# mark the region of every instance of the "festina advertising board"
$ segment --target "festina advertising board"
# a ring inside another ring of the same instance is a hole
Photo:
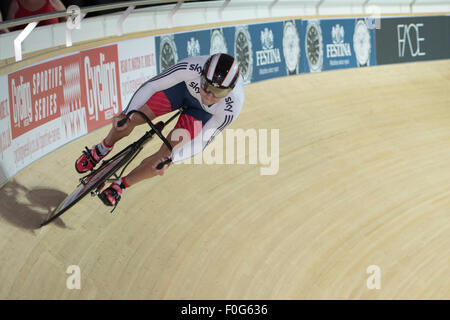
[[[120,81],[121,99],[122,107],[125,109],[135,92],[143,83],[156,75],[157,71],[156,65],[155,42],[155,36],[124,41],[118,43],[118,52]]]
[[[157,72],[160,73],[180,60],[189,56],[204,55],[210,55],[221,52],[229,54],[234,56],[234,27],[223,27],[197,31],[173,34],[168,34],[155,37],[155,46],[157,66]]]
[[[265,23],[248,25],[248,28],[252,41],[251,45],[253,50],[253,71],[252,82],[259,81],[287,75],[286,74],[286,70],[283,53],[283,22],[274,22],[272,23]]]
[[[354,20],[354,26],[351,35],[352,44],[353,50],[355,57],[355,61],[356,65],[352,65],[351,67],[357,67],[376,66],[375,36],[375,29],[377,26],[377,22],[372,19],[364,18],[358,18]]]
[[[348,68],[355,65],[355,57],[352,48],[352,35],[354,27],[354,19],[337,20],[331,19],[321,20],[323,47],[323,66],[322,70],[331,70],[335,69]]]
[[[376,40],[376,48],[377,64],[386,64],[407,62],[431,60],[444,59],[449,58],[449,44],[450,40],[449,29],[449,19],[445,16],[419,16],[415,17],[403,17],[381,18],[381,28],[375,30]]]
[[[344,68],[363,67],[376,65],[375,44],[375,24],[364,18],[350,19],[319,19],[303,20],[299,29],[302,47],[300,58],[300,66],[301,72],[319,72]]]
[[[234,42],[233,46],[234,50],[234,57],[238,60],[240,67],[240,72],[245,84],[251,83],[252,82],[254,63],[254,51],[253,47],[252,40],[249,30],[249,25],[237,25],[234,30]]]
[[[257,81],[288,75],[300,74],[300,62],[301,42],[300,38],[301,20],[288,20],[277,22],[234,26],[173,34],[168,34],[155,37],[157,67],[159,73],[186,57],[197,55],[209,55],[221,52],[230,54],[238,60],[241,74],[246,84]]]
[[[200,30],[195,32],[187,32],[172,34],[167,34],[156,37],[156,54],[158,73],[162,72],[182,59],[192,56],[209,55],[210,51],[210,30]]]
[[[158,74],[162,72],[179,61],[178,55],[178,51],[177,47],[175,43],[175,34],[164,34],[155,38],[156,50],[157,72]]]
[[[209,55],[210,49],[210,30],[199,30],[194,32],[187,32],[179,33],[175,34],[175,42],[177,50],[178,58],[180,60],[188,57],[204,55]]]
[[[302,20],[301,23],[300,33],[301,45],[303,45],[304,50],[301,50],[300,60],[300,64],[301,72],[320,72],[323,70],[324,58],[324,51],[323,30],[321,25],[321,21],[317,19],[312,19],[310,20]]]
[[[222,28],[214,28],[209,30],[210,34],[210,38],[209,53],[211,55],[217,53],[226,53],[235,56],[234,40],[235,36],[235,27],[224,27]]]
[[[329,70],[367,66],[374,65],[376,61],[374,53],[374,46],[373,27],[371,30],[365,19],[325,19],[321,21],[323,45],[323,65],[322,70]]]
[[[300,56],[302,48],[302,43],[300,38],[302,25],[301,20],[297,19],[298,20],[288,20],[283,22],[283,32],[282,45],[283,55],[285,63],[285,75],[295,75],[301,73],[300,66]]]

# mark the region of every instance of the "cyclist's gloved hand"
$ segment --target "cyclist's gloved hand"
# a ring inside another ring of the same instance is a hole
[[[170,151],[166,148],[163,146],[158,152],[154,154],[152,161],[152,170],[155,174],[163,176],[165,169],[169,167],[171,163],[169,163],[165,165],[160,169],[157,168],[158,165],[168,159],[171,155],[171,151]]]
[[[118,122],[126,117],[124,114],[120,114],[116,116],[112,119],[113,127],[118,131],[122,131],[126,129],[127,129],[128,125],[128,121],[125,122],[125,124],[119,127],[118,124]]]
[[[168,158],[159,158],[156,162],[152,167],[153,172],[158,175],[163,176],[165,171],[171,164],[171,162],[170,162],[166,164],[160,169],[157,168],[158,165],[166,160],[168,160]]]

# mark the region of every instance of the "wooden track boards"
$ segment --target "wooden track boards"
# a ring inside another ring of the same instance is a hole
[[[143,182],[127,190],[116,212],[112,216],[97,198],[86,198],[51,225],[37,229],[46,212],[75,187],[77,178],[73,163],[85,145],[97,144],[110,128],[105,127],[63,147],[26,168],[0,190],[0,299],[313,299],[450,299],[450,293],[450,128],[450,62],[446,60],[345,70],[276,79],[247,86],[244,109],[232,129],[269,129],[279,129],[279,170],[276,175],[260,176],[262,164],[220,165],[174,165],[161,177]],[[77,264],[81,269],[82,290],[68,290],[66,268]],[[366,268],[375,264],[381,268],[381,290],[368,290]],[[116,151],[141,135],[145,128],[139,128],[128,140],[116,146]],[[159,141],[147,145],[144,153],[149,154],[161,145]]]

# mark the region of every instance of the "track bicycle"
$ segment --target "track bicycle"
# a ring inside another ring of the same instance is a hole
[[[165,122],[161,121],[155,124],[143,113],[137,110],[133,110],[128,113],[125,118],[121,119],[118,123],[119,127],[123,126],[133,113],[140,115],[148,124],[152,128],[139,139],[125,148],[108,160],[104,160],[98,168],[91,170],[91,172],[79,179],[80,182],[76,189],[69,195],[65,199],[53,212],[51,212],[45,221],[41,223],[40,227],[44,226],[55,220],[72,207],[89,193],[94,197],[99,195],[106,183],[115,181],[117,179],[121,178],[128,165],[133,161],[143,148],[145,144],[149,142],[155,134],[161,139],[171,152],[173,148],[161,132],[164,127],[179,115],[185,109],[182,108]],[[156,168],[159,170],[172,161],[170,158],[159,163]],[[91,157],[89,149],[86,146],[83,152],[87,157]],[[115,209],[117,204],[111,211],[112,213]]]

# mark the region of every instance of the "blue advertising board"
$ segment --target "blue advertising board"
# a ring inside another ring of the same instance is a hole
[[[354,19],[337,20],[325,19],[321,21],[323,45],[323,66],[322,70],[331,70],[344,68],[355,67],[356,63],[355,55],[352,47],[353,33],[355,23]]]
[[[240,72],[244,80],[244,83],[247,84],[251,82],[253,77],[253,71],[254,61],[252,39],[249,30],[248,25],[239,25],[235,27],[234,43],[233,47],[234,51],[234,57],[238,60],[240,67]]]
[[[352,42],[353,50],[355,54],[355,62],[357,64],[351,67],[358,67],[373,66],[377,65],[376,52],[375,30],[376,24],[373,19],[363,18],[358,18],[353,22],[355,23],[352,37]]]
[[[302,72],[301,67],[300,61],[301,53],[302,49],[301,38],[300,38],[302,25],[300,19],[296,20],[289,20],[283,21],[283,33],[282,46],[285,68],[285,75],[296,75]]]
[[[301,72],[321,72],[323,69],[323,39],[321,23],[317,18],[312,20],[302,20],[301,24],[300,33],[301,44],[303,44],[304,50],[301,50]]]
[[[265,23],[249,25],[249,32],[252,40],[253,56],[253,75],[251,81],[254,82],[284,76],[286,75],[285,65],[282,48],[283,36],[283,22],[274,22],[272,23]]]
[[[217,53],[226,53],[235,56],[234,51],[235,51],[234,46],[235,30],[235,26],[232,27],[214,28],[210,30],[210,47],[209,54],[211,55]]]
[[[246,84],[278,77],[346,68],[372,66],[377,65],[375,41],[375,24],[367,18],[349,18],[345,19],[330,19],[290,20],[224,27],[156,36],[156,53],[158,74],[187,56],[208,55],[220,52],[228,53],[236,58],[239,62],[242,75]]]
[[[375,35],[373,27],[364,18],[358,19],[336,19],[306,20],[302,22],[302,37],[305,49],[302,55],[303,62],[301,66],[305,72],[318,72],[346,68],[350,68],[376,65],[375,46]]]
[[[227,27],[225,28],[221,28],[207,29],[190,32],[177,33],[157,36],[155,40],[156,44],[156,53],[158,73],[163,71],[172,65],[185,58],[190,56],[207,55],[222,52],[234,55],[234,41],[235,27]]]
[[[157,36],[155,40],[156,44],[156,53],[158,73],[159,73],[181,60],[189,56],[209,55],[210,49],[210,29],[191,32],[187,32]]]
[[[210,30],[197,30],[199,31],[179,33],[175,34],[174,40],[178,51],[178,59],[180,60],[190,56],[209,55],[210,43]]]

